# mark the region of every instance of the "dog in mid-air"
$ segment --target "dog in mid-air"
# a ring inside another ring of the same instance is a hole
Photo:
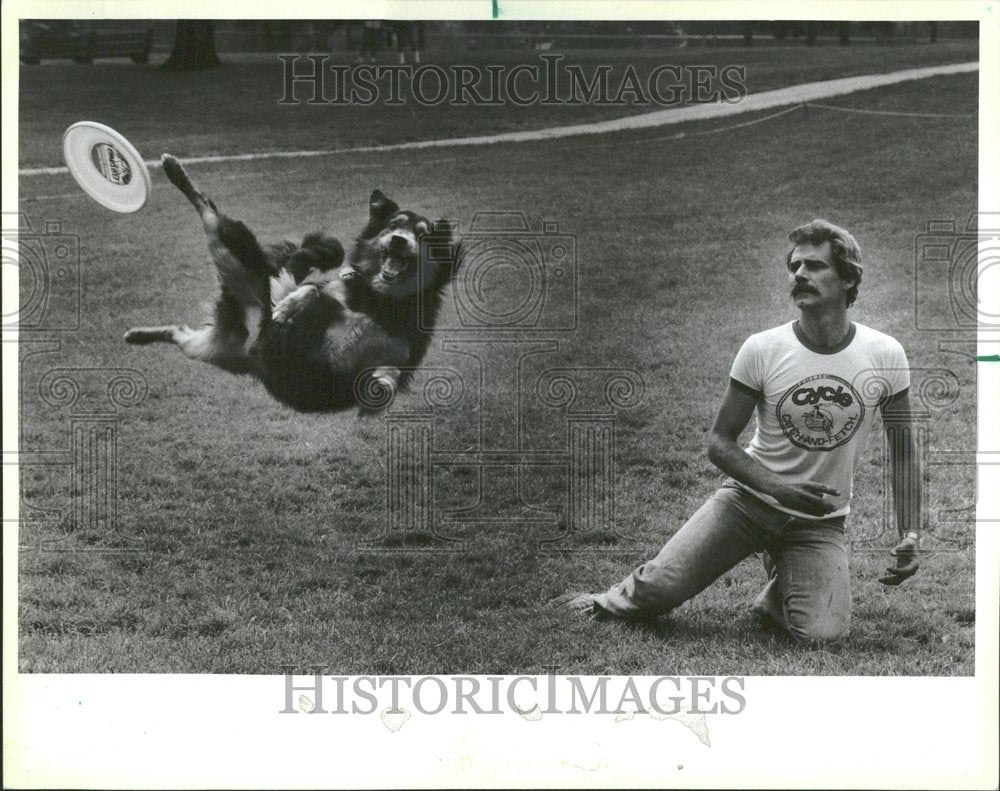
[[[457,271],[457,247],[448,222],[436,221],[403,209],[377,189],[369,200],[369,219],[345,261],[345,249],[334,236],[311,232],[299,243],[262,244],[244,223],[228,217],[196,187],[176,158],[164,154],[162,161],[167,178],[194,204],[203,224],[221,288],[215,304],[213,321],[198,330],[178,325],[132,328],[124,336],[129,344],[175,343],[185,355],[235,373],[255,375],[275,399],[300,411],[336,411],[357,405],[369,413],[372,403],[383,406],[407,381],[426,354],[444,290]]]

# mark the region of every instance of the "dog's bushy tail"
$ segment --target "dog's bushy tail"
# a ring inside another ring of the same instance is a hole
[[[218,215],[218,210],[214,203],[201,192],[189,177],[186,171],[177,159],[168,153],[163,153],[161,160],[163,169],[165,174],[174,186],[178,188],[203,216],[207,210]]]
[[[179,161],[174,157],[165,153],[162,157],[163,170],[168,179],[182,192],[197,210],[209,237],[210,249],[217,241],[235,261],[229,261],[222,251],[212,250],[214,260],[224,283],[239,292],[240,268],[250,275],[254,282],[254,297],[268,311],[270,306],[269,279],[275,272],[267,254],[253,233],[244,223],[228,217],[193,182]]]

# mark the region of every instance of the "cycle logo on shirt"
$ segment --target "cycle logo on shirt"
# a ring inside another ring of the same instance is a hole
[[[832,450],[850,441],[864,419],[865,407],[858,393],[847,381],[833,375],[817,374],[801,381],[787,390],[777,405],[777,418],[785,435],[795,446],[809,450]]]

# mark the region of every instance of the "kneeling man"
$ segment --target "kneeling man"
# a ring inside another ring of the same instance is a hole
[[[799,319],[749,337],[738,352],[709,441],[709,460],[730,477],[657,554],[603,594],[571,594],[561,599],[572,608],[607,617],[639,618],[664,613],[693,597],[744,558],[762,551],[769,580],[755,601],[754,611],[773,620],[801,642],[832,641],[848,635],[850,620],[850,587],[844,523],[850,508],[853,481],[878,410],[882,411],[887,433],[899,544],[891,551],[897,562],[880,581],[895,586],[916,573],[920,518],[920,475],[909,423],[909,373],[906,355],[896,339],[850,320],[847,313],[857,296],[862,276],[860,246],[848,231],[819,219],[793,230],[786,263],[792,300],[799,311]],[[741,449],[737,438],[755,413],[757,429],[747,449]]]

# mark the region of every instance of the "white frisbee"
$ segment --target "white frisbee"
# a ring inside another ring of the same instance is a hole
[[[148,170],[141,156],[125,137],[109,127],[95,122],[83,121],[74,124],[67,129],[63,138],[63,155],[70,172],[81,188],[93,199],[107,208],[122,213],[135,212],[142,208],[148,197],[151,183]]]

